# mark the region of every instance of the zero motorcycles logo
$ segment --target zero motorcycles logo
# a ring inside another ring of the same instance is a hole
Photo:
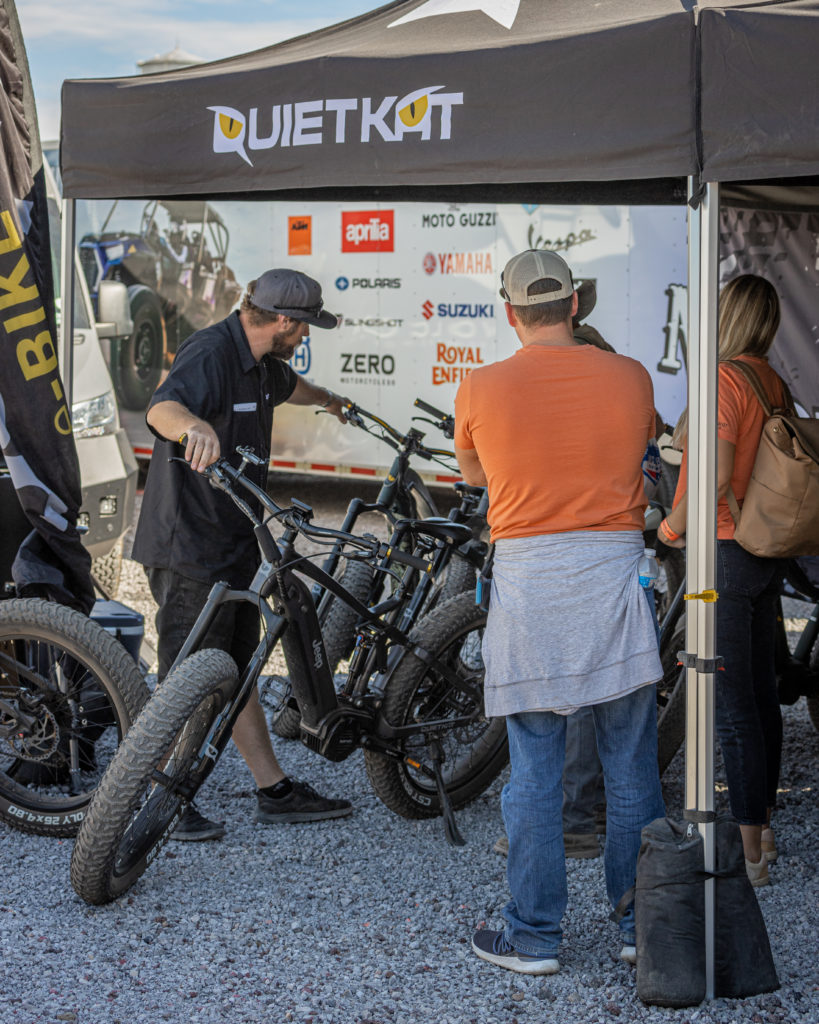
[[[213,106],[206,108],[214,114],[212,149],[217,154],[234,153],[248,165],[253,166],[248,151],[322,144],[326,141],[341,144],[352,142],[369,143],[378,139],[388,142],[402,142],[407,135],[417,135],[423,141],[435,140],[446,141],[451,139],[452,108],[463,104],[463,92],[441,92],[443,84],[417,89],[401,97],[322,99],[277,104],[260,108],[252,106],[247,113],[230,106]]]

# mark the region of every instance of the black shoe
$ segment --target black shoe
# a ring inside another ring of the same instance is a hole
[[[273,798],[257,790],[257,809],[255,817],[256,822],[266,824],[307,822],[348,816],[352,810],[352,804],[346,800],[323,798],[306,782],[292,779],[292,789],[287,795],[279,798]]]
[[[534,975],[556,974],[559,970],[559,962],[555,955],[523,953],[515,949],[506,939],[503,931],[485,930],[476,930],[472,938],[472,950],[482,959],[494,964],[519,973]]]
[[[209,820],[200,813],[194,803],[190,803],[185,809],[170,838],[174,840],[194,842],[219,839],[225,835],[226,830],[222,823]]]

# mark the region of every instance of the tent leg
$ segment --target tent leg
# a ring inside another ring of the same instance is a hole
[[[72,410],[73,386],[73,344],[75,222],[76,200],[67,199],[62,202],[61,263],[61,280],[60,284],[61,306],[59,337],[59,361],[64,392],[68,409]]]
[[[709,184],[698,210],[689,210],[689,347],[688,406],[689,410],[688,459],[687,590],[692,595],[716,589],[716,477],[718,237],[719,185]],[[714,818],[714,674],[687,669],[685,807]],[[715,658],[715,603],[696,599],[689,601],[686,622],[686,650],[702,660]],[[714,998],[715,881],[711,879],[705,883],[706,998]],[[715,826],[713,820],[697,823],[703,839],[704,869],[711,873],[715,866]]]

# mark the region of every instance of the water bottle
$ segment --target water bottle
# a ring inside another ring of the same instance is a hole
[[[638,564],[638,577],[641,587],[648,589],[652,589],[658,577],[659,571],[658,564],[655,555],[655,549],[645,548]]]

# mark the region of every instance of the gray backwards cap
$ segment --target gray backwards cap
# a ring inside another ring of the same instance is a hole
[[[565,261],[556,253],[551,251],[530,249],[515,256],[507,263],[501,275],[500,296],[514,306],[524,306],[547,303],[570,297],[574,290],[571,272]],[[541,280],[551,280],[554,284],[554,289],[546,292],[539,291],[530,294],[530,287]]]
[[[252,303],[259,308],[271,312],[278,313],[320,328],[334,328],[338,326],[338,318],[323,308],[321,287],[317,281],[300,272],[288,269],[273,269],[265,272],[257,280],[253,292],[250,296]]]

